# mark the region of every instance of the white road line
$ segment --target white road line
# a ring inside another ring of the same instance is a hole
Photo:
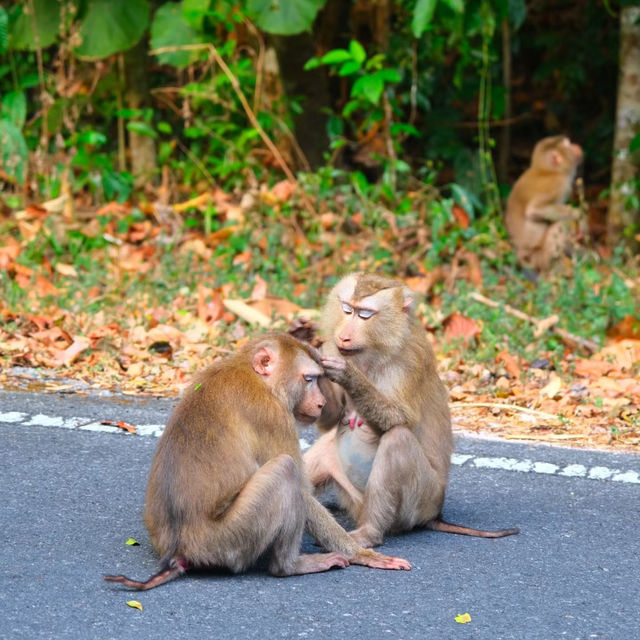
[[[491,469],[568,477],[579,477],[587,479],[640,485],[640,471],[624,470],[599,466],[587,467],[580,464],[570,464],[563,466],[543,461],[502,457],[486,457],[467,454],[453,453],[451,460],[452,464],[458,466],[470,466],[480,469]],[[89,417],[66,418],[41,414],[31,415],[20,412],[0,412],[0,423],[20,424],[26,427],[37,426],[84,430],[96,432],[129,434],[115,426],[102,424],[99,420],[92,421]],[[165,428],[163,424],[136,425],[138,435],[148,437],[159,437]],[[309,442],[301,438],[300,443],[303,450],[309,448]]]

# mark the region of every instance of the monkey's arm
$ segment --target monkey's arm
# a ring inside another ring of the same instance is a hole
[[[554,222],[566,220],[578,220],[581,216],[581,210],[569,205],[557,204],[553,204],[542,206],[540,205],[530,204],[525,211],[525,215],[527,219],[537,222]]]
[[[387,556],[370,549],[361,548],[354,540],[335,520],[328,510],[315,499],[308,490],[304,490],[304,494],[307,511],[307,528],[314,539],[327,551],[335,551],[346,557],[351,564],[355,564],[382,569],[410,570],[411,566],[409,562],[401,558]]]
[[[413,423],[409,414],[401,403],[391,401],[373,385],[361,371],[340,357],[325,356],[322,360],[326,375],[332,380],[342,386],[350,397],[358,413],[370,427],[380,435],[396,426],[406,426],[410,428]]]

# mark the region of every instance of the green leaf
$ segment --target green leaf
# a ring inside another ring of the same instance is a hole
[[[8,46],[9,34],[8,29],[9,19],[7,11],[2,7],[0,7],[0,54],[6,53]]]
[[[371,75],[363,76],[355,82],[351,90],[351,97],[363,97],[371,103],[374,104],[378,104],[384,88],[384,79],[377,73]]]
[[[441,0],[444,4],[450,8],[454,13],[462,14],[464,11],[464,0]]]
[[[640,150],[640,133],[635,135],[632,139],[629,144],[629,149],[631,153],[635,153],[636,151]]]
[[[16,179],[19,184],[24,184],[25,172],[28,160],[28,149],[23,135],[21,131],[13,122],[4,119],[0,119],[0,167],[4,170],[6,174]]]
[[[115,53],[127,50],[138,42],[148,27],[150,8],[148,0],[91,0],[88,4],[87,12],[81,22],[79,32],[81,43],[74,50],[79,57],[90,59],[98,59],[107,57]]]
[[[378,75],[382,78],[385,83],[399,83],[401,80],[401,76],[399,72],[395,69],[390,69],[382,69],[375,74]]]
[[[129,537],[125,543],[126,545],[131,546],[140,546],[140,543],[135,540],[134,538],[130,537]]]
[[[308,70],[314,69],[320,66],[322,64],[321,63],[320,59],[316,57],[311,57],[305,64],[303,68],[305,71]]]
[[[361,64],[355,60],[349,60],[343,64],[340,68],[338,74],[340,76],[346,76],[351,75],[361,69]]]
[[[199,31],[202,30],[204,18],[209,9],[211,0],[182,0],[182,14],[186,22],[187,22],[195,29]]]
[[[171,125],[167,122],[163,121],[157,123],[157,128],[159,132],[166,134],[170,134],[172,133],[172,129]]]
[[[352,56],[350,52],[344,49],[333,49],[325,54],[319,61],[323,64],[332,64],[341,63],[352,60]]]
[[[283,35],[291,35],[310,30],[312,26],[318,11],[325,5],[326,0],[247,0],[247,10],[260,28],[269,33]]]
[[[157,133],[148,123],[139,121],[131,121],[126,124],[126,128],[130,131],[141,135],[153,138],[157,138]]]
[[[10,44],[13,49],[26,50],[35,50],[39,47],[46,48],[55,42],[59,30],[61,17],[60,12],[61,3],[57,0],[33,0],[34,17],[29,13],[25,12],[24,7],[20,7],[21,11],[12,26],[10,32]]]
[[[520,28],[526,19],[527,11],[525,0],[508,0],[509,10],[509,17],[513,27],[513,30],[516,31]]]
[[[198,44],[202,42],[202,38],[184,18],[182,12],[182,4],[174,2],[170,2],[161,6],[155,13],[151,27],[151,46],[153,50],[164,47],[176,47],[193,44]],[[197,54],[192,51],[177,51],[158,54],[159,63],[180,67],[188,66]]]
[[[349,46],[350,53],[354,60],[355,60],[361,64],[366,60],[366,52],[362,45],[356,40],[351,40]]]
[[[413,15],[411,27],[414,36],[418,38],[422,35],[431,22],[437,2],[437,0],[417,0]]]
[[[26,97],[24,91],[11,91],[4,96],[1,107],[0,116],[3,119],[11,121],[18,129],[22,129],[26,119]]]

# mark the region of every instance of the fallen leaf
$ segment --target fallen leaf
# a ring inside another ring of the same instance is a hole
[[[61,263],[56,263],[55,270],[62,275],[72,277],[77,277],[77,272],[74,266],[69,264]]]
[[[540,391],[539,394],[542,397],[552,398],[556,397],[559,393],[563,385],[562,379],[556,374],[551,374],[549,381]]]
[[[630,339],[640,340],[640,318],[632,315],[626,315],[621,322],[614,326],[607,332],[607,336],[611,338],[617,339],[632,338]]]
[[[507,371],[512,378],[519,379],[521,372],[516,360],[512,355],[505,350],[502,350],[496,357],[496,363],[503,363]]]
[[[126,603],[129,607],[137,609],[141,611],[143,610],[141,603],[135,600],[131,600],[126,602]]]
[[[292,194],[295,188],[295,184],[294,184],[288,180],[282,180],[275,185],[271,190],[271,193],[276,200],[282,202],[288,201]]]
[[[54,366],[69,366],[76,360],[81,353],[90,347],[90,340],[83,337],[77,337],[70,346],[63,350],[56,350],[53,357]]]
[[[123,430],[133,434],[137,433],[136,427],[127,423],[123,421],[101,420],[99,424],[110,426],[115,426]]]
[[[465,624],[471,622],[471,617],[469,613],[466,613],[462,614],[458,614],[455,618],[456,623]]]
[[[266,327],[271,325],[270,317],[258,310],[254,309],[242,300],[235,299],[235,300],[228,299],[223,301],[225,308],[250,324],[257,324]]]
[[[457,223],[462,229],[468,229],[470,222],[469,214],[461,206],[456,203],[454,203],[451,208],[452,215]]]
[[[444,330],[444,337],[447,342],[457,338],[464,338],[465,345],[481,333],[481,328],[474,320],[455,312],[445,318],[443,322]]]
[[[140,546],[140,543],[135,540],[134,538],[130,537],[129,537],[125,543],[126,545],[131,546]]]
[[[255,284],[252,291],[251,296],[251,300],[261,300],[266,298],[267,292],[267,283],[261,276],[257,275],[255,277]]]

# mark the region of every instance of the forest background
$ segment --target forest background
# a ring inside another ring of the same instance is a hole
[[[418,293],[416,313],[434,341],[457,427],[534,440],[638,449],[640,445],[640,279],[637,249],[640,234],[640,5],[634,2],[487,0],[181,0],[19,0],[0,6],[0,384],[5,387],[84,392],[97,388],[137,394],[176,394],[194,371],[235,346],[260,327],[286,328],[295,316],[313,317],[336,278],[355,269],[375,270],[401,278]],[[574,197],[588,224],[579,249],[555,275],[534,282],[519,270],[504,230],[503,203],[539,138],[563,132],[584,148],[583,187]]]

